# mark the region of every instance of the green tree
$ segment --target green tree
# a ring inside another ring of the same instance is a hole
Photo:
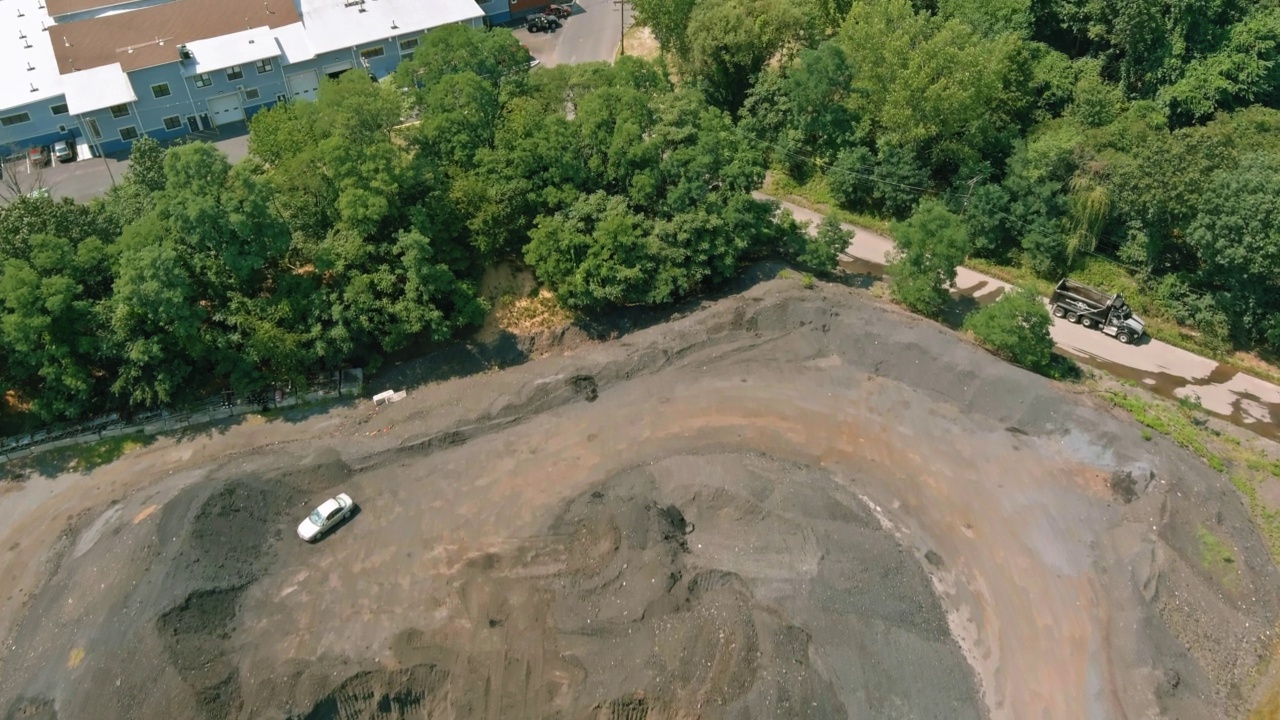
[[[890,228],[897,246],[887,271],[891,278],[890,291],[894,298],[913,311],[930,316],[939,315],[949,299],[948,286],[956,279],[956,267],[963,262],[968,252],[967,232],[960,217],[948,210],[943,202],[932,199],[922,201],[914,214],[906,221],[894,223]]]
[[[876,158],[870,150],[862,146],[853,146],[842,151],[834,164],[826,174],[827,185],[834,199],[844,208],[860,211],[867,210],[871,205],[877,186],[875,182]],[[918,172],[911,180],[921,182]]]
[[[964,326],[984,345],[1000,356],[1034,371],[1041,372],[1048,370],[1052,363],[1054,343],[1049,332],[1051,317],[1041,298],[1029,290],[1017,288],[1004,294],[995,302],[967,316]]]
[[[633,4],[636,15],[636,22],[649,28],[663,51],[674,54],[677,58],[687,58],[689,51],[687,35],[690,19],[697,3],[693,0],[636,0]]]
[[[753,83],[768,62],[780,53],[785,55],[799,48],[812,31],[811,23],[803,5],[781,0],[701,0],[692,10],[686,33],[687,51],[680,65],[682,73],[695,83],[713,106],[736,113],[742,106]]]
[[[875,169],[873,196],[888,215],[897,218],[903,218],[910,215],[924,193],[928,190],[929,178],[928,171],[922,167],[911,150],[904,148],[889,146],[881,146]]]
[[[1027,43],[1011,33],[988,39],[960,20],[947,20],[914,10],[909,0],[870,0],[855,5],[836,39],[856,70],[854,91],[847,95],[856,115],[864,120],[865,134],[879,146],[898,147],[916,155],[935,173],[948,174],[963,165],[1004,156],[1032,113],[1033,54]]]
[[[78,418],[108,403],[107,384],[101,339],[102,335],[97,309],[110,282],[106,247],[94,237],[76,244],[56,236],[38,235],[31,238],[32,250],[29,259],[7,259],[0,268],[0,354],[0,377],[6,389],[16,391],[22,399],[30,402],[33,414],[46,421]]]
[[[425,95],[434,83],[451,76],[469,72],[491,84],[495,88],[509,88],[513,92],[519,93],[527,79],[528,66],[532,59],[528,51],[508,28],[486,30],[458,24],[449,24],[435,29],[423,36],[411,59],[398,65],[394,77],[394,85],[417,96],[415,106],[422,107]]]
[[[650,304],[666,302],[674,297],[675,287],[671,276],[672,252],[650,234],[646,220],[628,208],[623,198],[597,193],[584,197],[567,210],[554,216],[539,218],[525,250],[525,258],[541,280],[551,285],[565,306],[577,309],[597,310],[609,304]]]
[[[840,254],[847,250],[854,233],[845,229],[834,214],[826,215],[814,234],[808,236],[796,260],[802,266],[823,273],[832,273],[837,268]]]
[[[1264,335],[1273,326],[1276,313],[1280,311],[1280,209],[1275,201],[1280,195],[1280,155],[1254,153],[1243,156],[1237,165],[1222,168],[1212,177],[1201,200],[1198,215],[1187,230],[1190,240],[1199,253],[1202,268],[1200,282],[1214,289],[1228,311],[1235,337],[1246,342],[1269,341]]]

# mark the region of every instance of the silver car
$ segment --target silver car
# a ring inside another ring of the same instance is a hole
[[[73,162],[76,158],[76,154],[75,145],[65,140],[59,140],[53,146],[53,155],[59,163]]]
[[[309,542],[317,540],[325,533],[351,514],[354,504],[351,498],[345,493],[340,493],[334,497],[324,501],[305,519],[298,525],[297,534],[303,540]]]

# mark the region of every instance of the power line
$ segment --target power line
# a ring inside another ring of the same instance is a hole
[[[828,173],[835,173],[910,190],[944,199],[960,199],[966,208],[971,194],[978,178],[969,181],[969,191],[963,196],[944,190],[910,185],[874,175],[861,173],[845,168],[841,168],[793,151],[747,132],[739,127],[734,128],[744,137],[769,147],[792,158],[806,162]],[[1146,270],[1123,263],[1115,258],[1082,248],[1076,251],[1093,256],[1138,274],[1147,274]],[[1012,215],[999,210],[990,209],[992,214],[1012,222],[1025,231],[1035,230],[1033,226]],[[1121,245],[1114,239],[1098,235],[1094,242],[1110,241],[1108,246],[1117,250]],[[873,166],[861,165],[856,170],[873,169]]]

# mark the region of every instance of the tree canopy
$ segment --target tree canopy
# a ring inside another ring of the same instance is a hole
[[[620,305],[669,303],[731,278],[744,261],[770,254],[794,258],[808,250],[798,226],[750,194],[764,181],[764,154],[696,87],[674,86],[661,66],[638,60],[529,71],[529,54],[509,31],[450,26],[431,33],[387,82],[372,83],[359,72],[322,82],[317,102],[280,103],[250,121],[249,158],[233,166],[211,145],[197,142],[166,149],[149,139],[137,142],[130,169],[112,192],[88,205],[22,196],[0,210],[0,382],[43,421],[180,404],[226,390],[252,395],[273,385],[302,383],[313,371],[351,364],[370,366],[414,342],[444,340],[481,322],[487,309],[478,292],[480,273],[497,260],[525,261],[568,307],[588,313]]]

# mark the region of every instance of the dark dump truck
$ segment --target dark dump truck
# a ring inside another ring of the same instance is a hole
[[[1138,341],[1145,333],[1145,323],[1133,313],[1120,293],[1112,295],[1069,279],[1063,279],[1057,285],[1050,298],[1050,308],[1053,315],[1088,328],[1100,329],[1103,333],[1114,337],[1122,343],[1128,344]]]

